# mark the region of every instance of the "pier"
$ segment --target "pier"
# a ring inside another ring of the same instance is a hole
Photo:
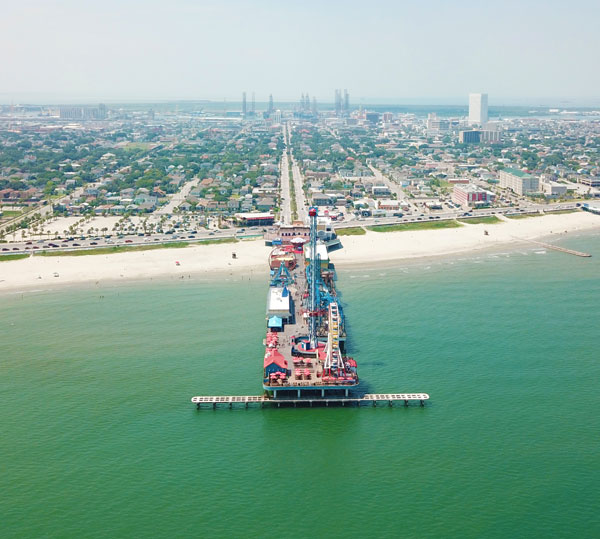
[[[430,397],[427,393],[365,393],[360,388],[357,360],[346,355],[346,341],[345,316],[335,288],[335,268],[330,262],[326,243],[319,239],[318,211],[311,207],[308,212],[310,224],[280,230],[278,242],[269,255],[270,281],[267,297],[262,381],[263,395],[194,396],[191,401],[197,408],[242,407],[249,408],[250,404],[293,407],[352,406],[387,404],[390,408],[398,401],[408,407],[413,403],[423,407]]]
[[[390,407],[395,402],[400,402],[407,406],[413,403],[417,403],[421,406],[425,406],[425,401],[429,400],[429,395],[425,393],[382,393],[380,394],[369,394],[342,396],[315,396],[274,398],[269,396],[196,396],[191,398],[191,402],[195,404],[199,411],[203,405],[211,406],[215,410],[220,404],[233,409],[234,404],[248,408],[250,404],[258,404],[262,407],[266,404],[279,407],[283,404],[295,407],[302,405],[310,406],[319,405],[331,405],[344,406],[348,404],[360,406],[365,403],[370,404],[375,407],[379,403],[387,403]]]
[[[548,249],[557,251],[561,252],[575,256],[588,258],[592,256],[591,254],[570,249],[550,244],[543,242],[532,240],[527,240],[519,238],[514,238],[519,240],[537,245]]]

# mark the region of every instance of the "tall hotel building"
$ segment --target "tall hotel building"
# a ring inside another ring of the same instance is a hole
[[[485,126],[488,121],[488,94],[472,93],[469,96],[469,110],[468,123],[471,125],[476,125]]]

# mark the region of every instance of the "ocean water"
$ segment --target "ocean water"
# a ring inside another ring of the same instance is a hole
[[[589,260],[537,248],[422,261],[390,267],[339,271],[338,284],[348,320],[351,351],[366,389],[373,391],[426,391],[432,396],[427,407],[196,410],[188,399],[196,394],[259,394],[266,281],[213,279],[44,291],[0,295],[0,536],[4,538],[227,537],[467,537],[600,537],[600,356],[599,352],[600,236],[571,237],[563,244],[594,254]]]

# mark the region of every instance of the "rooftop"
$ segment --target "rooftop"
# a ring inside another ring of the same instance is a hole
[[[529,178],[533,177],[530,174],[518,169],[510,168],[506,168],[502,171],[523,178]]]

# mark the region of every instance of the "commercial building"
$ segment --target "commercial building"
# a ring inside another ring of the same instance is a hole
[[[453,190],[452,198],[453,202],[464,207],[473,207],[489,205],[495,201],[495,194],[473,184],[455,184]]]
[[[483,142],[500,142],[501,138],[501,135],[499,130],[483,130],[481,131],[480,140]]]
[[[481,139],[481,131],[475,130],[466,130],[459,132],[459,143],[464,144],[479,143]]]
[[[435,132],[448,131],[449,127],[450,127],[450,123],[448,119],[444,119],[438,118],[436,113],[429,113],[427,120],[427,130],[431,132]]]
[[[468,123],[471,125],[477,125],[484,126],[488,121],[488,95],[481,93],[471,93],[469,96],[469,112]]]
[[[591,177],[579,177],[577,181],[581,184],[584,185],[591,187],[600,187],[600,177],[595,177],[589,176]]]
[[[538,192],[539,188],[539,179],[523,171],[511,168],[507,168],[499,172],[500,187],[507,188],[520,195],[531,193]]]
[[[567,185],[563,184],[553,181],[546,181],[541,184],[542,190],[545,195],[550,196],[561,196],[566,194],[567,190]]]
[[[383,200],[378,200],[378,209],[392,211],[398,211],[400,208],[400,203],[398,200],[390,199],[385,199]]]
[[[274,216],[269,213],[261,213],[255,212],[253,213],[236,213],[234,217],[239,224],[245,226],[261,226],[272,225],[274,221]]]

